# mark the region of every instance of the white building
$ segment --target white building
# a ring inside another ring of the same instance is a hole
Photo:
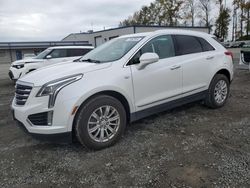
[[[157,30],[162,29],[183,29],[199,31],[208,33],[210,28],[204,27],[182,27],[152,26],[128,26],[126,27],[121,27],[110,29],[93,32],[81,33],[73,33],[68,35],[61,41],[34,42],[0,42],[0,63],[9,63],[23,58],[24,54],[31,53],[37,54],[47,48],[53,46],[81,45],[91,45],[96,47],[105,42],[114,38],[124,35],[136,33],[148,32]]]
[[[70,34],[63,39],[63,41],[88,41],[88,43],[96,47],[105,42],[112,39],[123,35],[137,33],[148,32],[163,29],[182,29],[199,31],[208,33],[210,28],[206,27],[179,27],[181,26],[176,27],[158,26],[128,26],[126,27],[122,27],[104,30],[100,31],[83,33],[74,33]]]

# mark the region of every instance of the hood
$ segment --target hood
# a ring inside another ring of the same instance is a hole
[[[76,74],[85,73],[94,71],[107,68],[111,66],[111,63],[104,63],[98,64],[94,63],[78,62],[71,62],[69,63],[61,63],[54,65],[41,68],[26,75],[18,80],[19,81],[33,83],[35,87],[37,86],[41,86],[48,82],[58,79]]]
[[[19,60],[12,62],[11,66],[12,65],[18,65],[28,63],[32,63],[41,62],[44,60],[42,59],[21,59],[23,60]]]

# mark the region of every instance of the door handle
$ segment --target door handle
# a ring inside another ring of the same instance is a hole
[[[209,56],[205,59],[210,60],[214,58],[214,56]]]
[[[175,70],[181,68],[181,66],[179,65],[175,65],[170,68],[171,70]]]

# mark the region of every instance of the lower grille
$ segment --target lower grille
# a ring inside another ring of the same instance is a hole
[[[28,120],[33,124],[31,125],[42,126],[50,126],[52,125],[52,121],[53,111],[48,111],[50,112],[46,112],[34,114],[28,116]]]
[[[17,105],[25,105],[26,102],[29,96],[32,89],[32,87],[30,86],[18,84],[16,84],[15,97],[15,101]]]

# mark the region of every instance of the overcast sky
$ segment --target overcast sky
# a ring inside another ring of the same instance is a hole
[[[0,42],[7,41],[29,41],[52,40],[60,40],[70,33],[85,31],[92,29],[97,30],[101,30],[105,27],[106,28],[117,27],[120,21],[126,18],[134,12],[140,9],[142,5],[147,5],[153,0],[77,0],[0,0]]]
[[[99,30],[117,27],[120,21],[127,18],[144,5],[148,5],[155,0],[0,0],[0,42],[23,41],[33,41],[56,40],[60,40],[69,34],[82,31],[82,32],[93,29],[94,31]],[[231,5],[232,0],[226,0],[227,4]]]

